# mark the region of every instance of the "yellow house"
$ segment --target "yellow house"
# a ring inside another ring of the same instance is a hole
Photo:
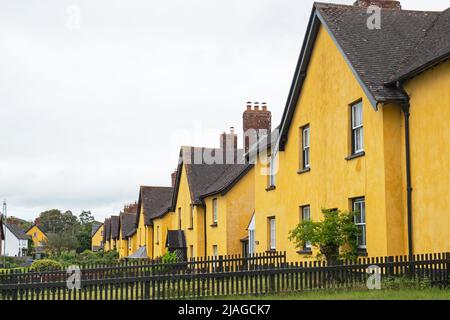
[[[146,186],[141,186],[139,192],[139,198],[137,206],[137,213],[135,221],[136,232],[134,238],[139,246],[132,251],[140,250],[150,258],[155,258],[164,254],[164,250],[161,250],[162,245],[155,239],[154,229],[155,229],[155,220],[158,220],[158,225],[156,228],[160,232],[162,218],[168,211],[172,201],[173,187]],[[155,248],[157,249],[155,253]]]
[[[104,248],[104,224],[102,223],[94,223],[93,226],[91,240],[91,249],[93,252],[97,251],[105,249]]]
[[[111,216],[110,219],[110,223],[109,244],[109,250],[112,250],[117,251],[120,238],[119,239],[120,233],[120,221],[119,216]]]
[[[124,258],[129,256],[132,249],[132,242],[128,239],[131,239],[129,235],[134,229],[134,223],[136,219],[136,212],[127,212],[125,211],[120,213],[119,218],[119,236],[117,240],[117,250],[119,254],[119,258]]]
[[[221,148],[215,149],[191,147],[182,147],[180,154],[180,159],[175,183],[173,201],[170,215],[173,219],[166,219],[166,224],[155,222],[156,228],[160,228],[163,233],[157,235],[158,242],[170,245],[174,243],[184,243],[186,251],[187,258],[237,254],[246,254],[246,227],[254,209],[254,188],[253,165],[238,162],[239,157],[243,155],[243,150],[237,149],[237,136],[233,131],[229,134],[222,134],[221,139]],[[228,147],[224,145],[224,141],[235,141],[234,147]],[[208,157],[215,158],[218,162],[208,163]],[[230,161],[226,161],[226,150],[231,154]],[[183,238],[174,240],[170,239],[170,235]],[[182,230],[182,233],[170,232],[177,230]]]
[[[402,11],[396,1],[373,1],[384,7],[381,11],[381,28],[368,24],[367,1],[356,1],[354,6],[315,3],[313,9],[282,119],[278,139],[267,150],[270,158],[260,156],[255,166],[255,195],[254,242],[255,252],[264,252],[272,250],[287,251],[288,260],[301,260],[318,251],[309,245],[298,249],[288,239],[289,232],[303,219],[322,220],[321,208],[355,211],[360,213],[355,222],[363,233],[357,242],[362,255],[385,256],[450,251],[450,215],[446,214],[450,203],[447,191],[450,187],[449,165],[450,161],[450,90],[449,33],[445,28],[450,18],[450,10],[439,12]]]
[[[104,253],[111,250],[111,218],[106,218],[103,224],[104,231],[103,236]]]
[[[38,225],[34,224],[28,229],[25,233],[31,237],[36,252],[41,251],[42,251],[45,246],[46,240],[47,242],[47,237],[46,235]]]

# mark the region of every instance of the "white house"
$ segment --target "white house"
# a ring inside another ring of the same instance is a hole
[[[4,235],[4,239],[2,245],[2,254],[8,256],[24,256],[27,254],[28,246],[28,240],[30,237],[22,230],[15,225],[5,222],[3,224]]]

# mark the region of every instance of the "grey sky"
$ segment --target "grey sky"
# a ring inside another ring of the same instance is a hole
[[[235,125],[241,138],[242,114],[246,101],[266,101],[273,115],[273,125],[279,124],[313,1],[295,0],[81,0],[62,1],[58,0],[20,1],[0,0],[0,197],[8,200],[9,214],[32,220],[41,211],[54,208],[71,209],[77,214],[82,210],[91,210],[98,220],[118,212],[124,203],[136,200],[139,185],[169,185],[171,172],[176,166],[179,145],[196,145],[217,146],[221,132]],[[402,0],[405,9],[443,10],[448,6],[448,0]],[[72,30],[66,26],[71,4],[80,8],[80,28]],[[329,1],[350,4],[353,0]]]

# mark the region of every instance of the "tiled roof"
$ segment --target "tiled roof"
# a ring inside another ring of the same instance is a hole
[[[104,222],[104,242],[109,241],[111,236],[111,218],[106,218]]]
[[[170,207],[172,199],[173,191],[173,187],[140,186],[140,193],[138,205],[143,208],[144,217],[144,221],[146,225],[151,225],[151,219],[159,217],[166,213]],[[138,212],[136,218],[136,225],[138,224],[139,220],[140,211],[138,208]]]
[[[381,9],[381,29],[368,29],[367,24],[368,16],[367,8],[355,6],[316,3],[315,7],[341,48],[360,78],[365,84],[376,101],[400,100],[405,98],[404,94],[396,88],[389,88],[383,85],[406,64],[405,57],[410,56],[412,52],[416,51],[417,46],[429,33],[440,14],[439,12],[430,12],[388,9]],[[421,63],[422,54],[412,56],[412,64]]]
[[[122,239],[126,239],[128,234],[134,229],[134,225],[136,218],[136,213],[126,212],[121,212],[119,218],[120,216],[120,227],[122,231]]]
[[[197,164],[193,155],[196,153],[207,154],[215,156],[216,152],[220,152],[221,149],[204,148],[196,147],[183,147],[180,160],[185,164],[186,174],[191,195],[192,202],[195,204],[201,204],[202,197],[216,192],[217,193],[225,189],[229,184],[233,182],[245,172],[249,169],[249,164],[212,164],[205,160]],[[180,174],[177,175],[177,182],[179,184]],[[243,150],[240,150],[238,154],[243,154]],[[189,162],[185,160],[189,158]],[[180,172],[181,168],[177,171]]]
[[[22,240],[27,240],[31,238],[29,235],[28,235],[21,229],[17,226],[16,225],[5,222],[4,224],[8,229],[17,239]]]
[[[280,150],[284,150],[293,116],[300,97],[317,35],[321,24],[328,31],[374,108],[380,103],[395,102],[405,102],[408,98],[402,89],[395,86],[396,80],[405,80],[443,60],[450,56],[449,25],[449,9],[443,12],[417,11],[393,9],[381,9],[381,29],[369,29],[367,25],[369,15],[366,8],[357,6],[319,3],[315,3],[312,11],[307,30],[284,111],[282,116],[279,143]]]
[[[400,67],[394,75],[390,77],[389,81],[394,81],[414,75],[414,73],[422,70],[426,67],[433,65],[433,63],[442,61],[442,60],[450,57],[450,7],[437,16],[430,27],[427,29],[425,37],[419,41],[415,47],[402,63]]]
[[[117,240],[119,237],[119,216],[111,216],[111,238]]]
[[[103,224],[103,223],[96,221],[95,220],[92,224],[91,236],[92,238],[101,227]]]

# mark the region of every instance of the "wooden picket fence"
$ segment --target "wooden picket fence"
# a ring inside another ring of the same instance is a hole
[[[81,276],[81,280],[92,280],[116,278],[137,277],[146,275],[165,274],[175,274],[180,272],[189,273],[204,273],[219,272],[227,270],[249,270],[254,269],[258,266],[269,265],[276,267],[286,263],[286,252],[269,252],[257,254],[251,256],[229,255],[214,257],[210,256],[208,257],[192,258],[185,262],[167,263],[163,263],[161,259],[150,260],[148,259],[123,261],[119,263],[111,265],[90,265],[80,266]],[[12,269],[0,274],[0,284],[13,283],[19,284],[66,281],[68,274],[67,268],[63,268],[59,270],[44,272],[32,272],[22,269]]]
[[[431,285],[436,286],[447,287],[449,283],[450,253],[415,255],[410,259],[406,256],[371,258],[362,258],[357,260],[329,266],[324,261],[312,261],[305,263],[281,263],[276,266],[271,264],[262,264],[243,269],[232,263],[227,267],[208,271],[198,268],[193,271],[186,268],[177,270],[173,273],[157,273],[149,274],[143,273],[133,276],[92,279],[85,278],[81,279],[79,289],[71,289],[71,285],[64,281],[35,282],[23,283],[0,283],[0,299],[11,300],[139,300],[162,299],[198,299],[210,297],[217,297],[243,295],[258,295],[282,292],[293,292],[309,290],[349,288],[360,288],[366,285],[368,274],[368,268],[379,274],[382,280],[407,276],[411,279],[428,280]]]

